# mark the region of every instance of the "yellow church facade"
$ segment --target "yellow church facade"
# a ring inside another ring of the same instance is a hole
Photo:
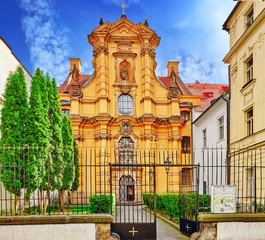
[[[114,23],[100,21],[100,25],[87,37],[93,48],[93,59],[92,63],[94,70],[93,75],[84,75],[81,71],[82,61],[77,58],[70,58],[70,72],[65,81],[59,88],[59,93],[62,105],[62,110],[69,115],[72,123],[74,136],[81,152],[89,148],[99,149],[104,156],[104,161],[114,163],[118,161],[125,163],[139,163],[140,157],[135,157],[135,151],[147,152],[159,149],[172,150],[176,151],[176,159],[181,158],[181,152],[189,153],[189,163],[192,163],[191,151],[180,151],[184,148],[189,149],[191,145],[191,107],[200,105],[200,96],[192,95],[180,78],[178,68],[178,62],[169,62],[167,66],[169,75],[162,79],[170,82],[170,87],[166,87],[155,72],[157,64],[156,59],[156,49],[160,42],[160,38],[148,25],[147,21],[143,24],[134,24],[123,15],[119,20]],[[166,176],[164,172],[156,176],[159,193],[168,191],[166,185]],[[140,178],[145,173],[138,171],[142,173],[136,173],[136,178]],[[85,174],[81,174],[83,177],[82,181],[86,183]],[[129,153],[124,154],[124,148],[128,149]],[[176,179],[171,181],[179,181],[176,173]],[[130,157],[130,151],[134,157]],[[153,156],[151,161],[155,161]]]

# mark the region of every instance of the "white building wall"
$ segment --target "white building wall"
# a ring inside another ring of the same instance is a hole
[[[3,99],[4,101],[3,95],[5,87],[6,81],[10,73],[15,71],[20,64],[24,70],[25,78],[27,85],[28,93],[30,88],[31,76],[27,71],[21,64],[19,61],[12,52],[8,45],[4,42],[2,38],[0,38],[0,122],[1,120],[1,110],[3,106]],[[1,133],[0,131],[0,135],[1,137]]]
[[[219,97],[219,100],[212,105],[193,123],[193,142],[194,156],[193,154],[195,164],[200,164],[200,183],[199,190],[201,194],[207,192],[205,193],[209,194],[211,185],[225,184],[225,180],[227,176],[226,165],[227,132],[227,105],[226,101]],[[224,118],[224,138],[219,140],[219,119],[223,116]],[[206,140],[207,146],[208,147],[204,148],[203,132],[206,128]]]

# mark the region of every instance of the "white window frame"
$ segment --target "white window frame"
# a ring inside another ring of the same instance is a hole
[[[246,169],[246,178],[247,182],[246,180],[247,185],[246,187],[247,197],[254,197],[255,193],[255,168],[253,167]]]
[[[246,83],[247,83],[253,80],[254,76],[253,78],[253,64],[254,66],[253,54],[246,62]],[[249,64],[251,60],[252,62],[252,63],[250,66]]]
[[[247,136],[249,136],[253,134],[254,132],[254,114],[253,107],[249,109],[246,112],[246,122],[247,132]],[[250,117],[248,117],[248,114],[251,110],[252,112],[252,116]]]
[[[219,141],[224,139],[225,135],[224,137],[225,134],[224,127],[224,115],[219,118],[218,119],[218,139]]]

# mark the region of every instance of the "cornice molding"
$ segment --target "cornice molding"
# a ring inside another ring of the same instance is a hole
[[[225,57],[224,56],[223,62],[226,63],[230,63],[230,59],[234,53],[238,50],[249,37],[252,33],[258,30],[259,29],[257,29],[260,24],[265,21],[265,9],[263,9],[263,10],[257,17],[254,21],[252,25],[245,31],[239,39],[233,46]]]

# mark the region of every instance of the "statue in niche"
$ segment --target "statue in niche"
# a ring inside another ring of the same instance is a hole
[[[170,79],[170,85],[176,85],[176,80],[177,76],[173,68],[172,69],[169,77]]]
[[[78,82],[79,81],[79,77],[80,75],[78,69],[77,70],[76,65],[74,65],[74,67],[72,71],[72,77],[74,81]]]
[[[122,79],[123,82],[128,82],[129,81],[128,74],[128,69],[126,65],[127,64],[124,64],[121,70],[120,75]]]

